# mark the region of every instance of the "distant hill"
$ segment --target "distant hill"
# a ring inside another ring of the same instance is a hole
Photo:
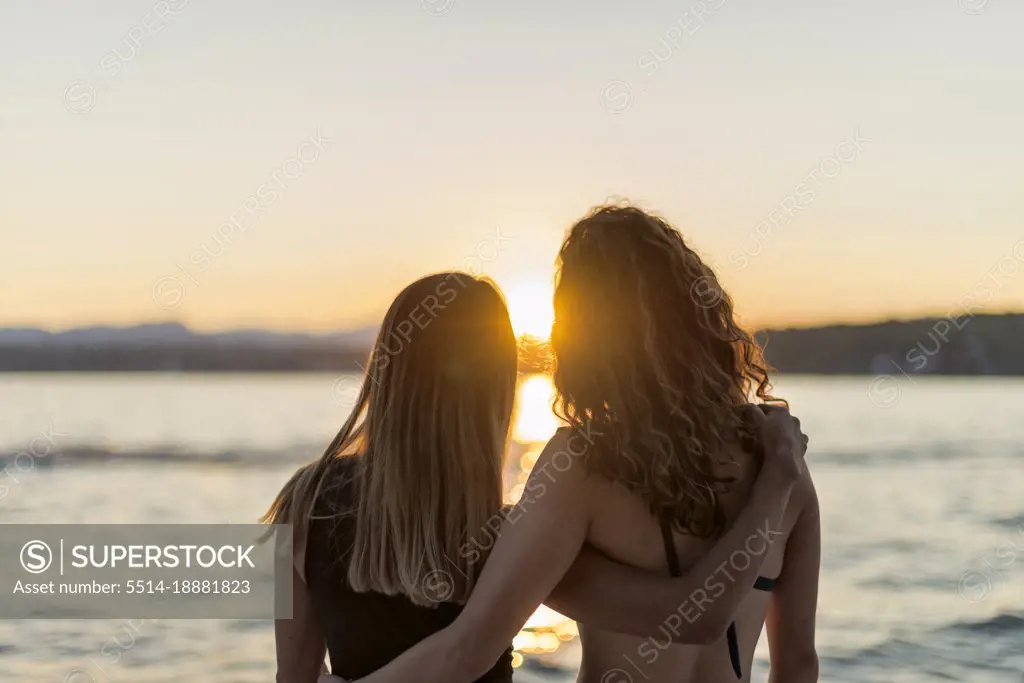
[[[957,320],[934,318],[886,322],[864,325],[838,325],[799,329],[766,330],[758,333],[756,338],[764,345],[767,360],[781,372],[804,374],[837,374],[980,375],[1024,376],[1024,314],[988,314],[962,318]]]
[[[378,328],[317,334],[240,330],[216,333],[196,333],[177,323],[124,327],[89,327],[54,333],[35,329],[0,329],[0,372],[133,372],[156,371],[179,372],[301,372],[357,370],[364,363]],[[765,345],[767,361],[782,373],[863,375],[867,374],[1024,375],[1024,314],[978,315],[956,321],[933,318],[860,325],[837,325],[809,328],[764,330],[757,333],[758,340]],[[524,371],[544,368],[543,347],[534,342],[524,345]]]
[[[377,327],[321,334],[299,333],[280,333],[262,330],[238,330],[214,333],[197,333],[180,324],[168,323],[121,327],[89,327],[53,333],[35,329],[0,329],[0,372],[112,372],[159,371],[182,372],[282,372],[327,371],[355,368],[364,361],[377,333]]]
[[[255,329],[245,329],[214,333],[196,333],[179,323],[162,323],[122,327],[103,326],[79,328],[58,332],[51,332],[30,328],[0,328],[0,348],[33,345],[72,347],[77,346],[115,346],[197,344],[249,345],[267,347],[294,347],[328,345],[367,348],[372,344],[378,331],[378,327],[369,327],[356,330],[318,334],[308,333],[284,333]]]

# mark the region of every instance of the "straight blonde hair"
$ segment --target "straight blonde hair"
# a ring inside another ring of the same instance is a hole
[[[302,543],[327,474],[340,458],[358,457],[355,537],[348,568],[348,579],[354,591],[404,595],[417,605],[434,606],[445,601],[466,601],[485,559],[464,549],[483,545],[488,523],[501,507],[503,458],[509,433],[517,373],[516,341],[502,296],[490,282],[462,273],[448,272],[424,277],[403,290],[389,309],[375,343],[353,412],[319,460],[301,469],[288,482],[263,517],[264,522],[293,524],[296,543]]]

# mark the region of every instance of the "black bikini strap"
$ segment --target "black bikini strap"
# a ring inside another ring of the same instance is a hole
[[[734,672],[738,678],[742,678],[742,672],[736,627],[735,622],[731,622],[727,632],[727,637],[730,659]],[[764,591],[770,591],[774,588],[775,579],[760,576],[755,580],[754,589]]]
[[[733,621],[728,628],[727,633],[727,638],[730,658],[733,670],[738,679],[742,679],[742,674],[736,625]]]
[[[661,520],[661,528],[666,556],[671,576],[676,577],[682,576],[682,572],[673,537],[671,523],[667,520]]]
[[[674,577],[682,576],[681,568],[673,537],[671,522],[663,519],[660,524],[667,561],[669,566],[670,574]],[[742,671],[736,625],[734,621],[729,625],[727,632],[727,640],[732,668],[737,678],[742,680]],[[775,583],[774,579],[758,576],[753,588],[764,591],[771,591]]]

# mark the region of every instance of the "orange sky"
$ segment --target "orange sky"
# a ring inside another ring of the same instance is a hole
[[[968,295],[979,309],[1024,310],[1024,211],[1019,200],[1024,92],[1018,86],[1024,47],[1014,29],[1024,18],[1024,5],[994,1],[972,15],[957,4],[728,3],[695,19],[684,4],[659,0],[627,11],[609,3],[457,3],[440,16],[418,4],[353,6],[318,0],[299,6],[193,2],[145,29],[138,4],[116,0],[102,17],[72,4],[57,18],[34,4],[0,4],[0,25],[11,27],[0,56],[20,68],[0,71],[0,188],[0,326],[33,325],[50,328],[177,319],[201,330],[253,325],[281,329],[333,329],[375,322],[401,286],[428,271],[460,267],[501,230],[503,249],[477,266],[504,285],[529,291],[542,307],[559,241],[572,221],[608,197],[627,197],[668,217],[712,263],[750,326],[869,320],[950,312]],[[243,6],[248,30],[238,31]]]

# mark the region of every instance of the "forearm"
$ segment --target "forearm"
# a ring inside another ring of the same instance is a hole
[[[358,679],[358,683],[408,683],[412,681],[419,683],[469,683],[483,676],[494,664],[502,654],[503,648],[490,657],[485,644],[475,640],[472,633],[465,633],[456,623],[426,638],[377,671],[363,678]]]
[[[545,601],[547,605],[576,620],[600,628],[645,637],[663,637],[671,633],[675,643],[704,644],[717,641],[724,633],[740,602],[752,589],[785,510],[791,488],[767,468],[755,484],[751,499],[732,527],[695,567],[679,578],[673,579],[615,562],[588,546],[584,547],[564,577]]]
[[[663,623],[665,605],[680,598],[675,583],[668,578],[611,560],[590,546],[585,545],[566,574],[544,602],[549,607],[579,622],[603,629],[645,637],[656,634]]]

